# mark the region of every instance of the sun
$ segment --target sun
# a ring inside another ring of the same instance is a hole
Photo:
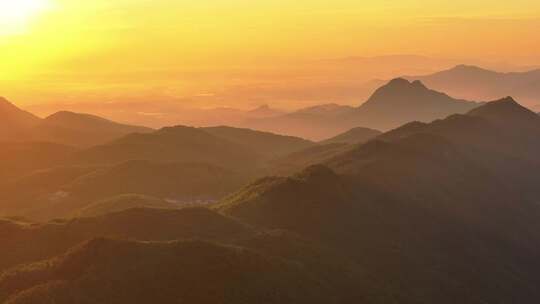
[[[24,31],[35,16],[49,8],[50,4],[50,0],[0,0],[0,34],[15,34]]]

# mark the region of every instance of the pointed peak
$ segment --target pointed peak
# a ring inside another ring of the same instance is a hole
[[[416,80],[412,82],[412,84],[414,87],[418,87],[424,89],[428,89],[420,80]]]
[[[395,78],[379,89],[388,90],[392,90],[409,89],[413,89],[430,90],[419,80],[410,81],[404,78]]]
[[[520,123],[533,120],[540,122],[538,115],[530,110],[521,105],[511,97],[507,97],[487,103],[469,112],[469,115],[485,118],[493,122],[508,123]]]
[[[421,82],[417,80],[412,82],[403,78],[397,78],[392,80],[385,85],[377,89],[374,93],[363,106],[372,106],[384,104],[402,104],[406,101],[414,101],[420,98],[426,99],[426,96],[431,95],[429,98],[430,100],[441,97],[438,92],[432,91]]]
[[[524,112],[530,112],[529,110],[522,106],[512,97],[509,96],[498,100],[488,102],[477,108],[472,110],[469,114],[480,114],[488,111],[491,112],[497,111],[498,112],[513,110],[518,110]]]
[[[9,124],[13,127],[28,127],[36,125],[41,119],[34,115],[28,112],[21,109],[11,102],[5,98],[0,97],[0,120]]]
[[[513,97],[509,96],[502,98],[502,99],[490,102],[490,104],[505,104],[515,106],[520,106],[520,105]]]
[[[1,96],[0,97],[0,107],[7,107],[16,108],[16,106],[6,98]]]

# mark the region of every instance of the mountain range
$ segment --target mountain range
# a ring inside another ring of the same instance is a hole
[[[472,102],[452,98],[444,94],[427,88],[420,82],[408,82],[401,78],[385,83],[377,80],[375,92],[367,101],[357,106],[340,105],[335,103],[323,104],[299,109],[292,112],[280,111],[264,105],[252,110],[243,110],[228,108],[202,109],[197,110],[182,108],[175,104],[166,105],[158,109],[149,108],[144,104],[119,104],[114,107],[118,107],[129,108],[129,113],[141,118],[126,117],[115,112],[108,115],[117,116],[123,121],[132,121],[139,124],[154,126],[173,125],[180,123],[188,126],[211,127],[223,125],[246,128],[299,137],[310,140],[319,141],[329,138],[353,128],[362,127],[385,131],[399,126],[410,121],[423,121],[427,122],[456,113],[464,113],[478,105]],[[84,109],[96,112],[100,110],[89,106]],[[131,111],[138,111],[135,115]]]
[[[106,142],[131,133],[145,133],[153,131],[149,128],[120,124],[92,115],[61,111],[42,119],[28,112],[21,110],[4,98],[0,98],[0,115],[2,132],[0,134],[0,141],[26,141],[49,142],[71,146],[80,147],[88,147]]]
[[[267,303],[324,303],[356,301],[360,299],[351,282],[365,280],[362,275],[351,268],[347,259],[315,243],[283,231],[265,231],[254,229],[235,220],[203,208],[188,208],[180,210],[148,209],[132,209],[102,216],[38,225],[30,225],[12,220],[0,221],[0,231],[10,233],[0,239],[3,248],[14,248],[0,253],[0,272],[6,269],[0,277],[0,301],[7,303],[70,303],[83,301],[90,298],[97,299],[102,303],[143,303],[147,302],[174,303],[180,298],[199,303],[251,303],[263,300]],[[134,295],[132,286],[146,286]],[[47,262],[11,267],[45,259]],[[122,241],[119,237],[128,238],[132,241]],[[164,283],[171,287],[164,290]],[[36,251],[38,245],[42,250]]]
[[[357,144],[364,143],[382,134],[380,131],[362,127],[358,127],[337,135],[331,138],[326,139],[320,142],[322,144],[345,143],[350,144]]]
[[[475,302],[516,301],[531,304],[538,296],[536,290],[522,283],[538,280],[538,265],[535,261],[540,247],[535,245],[540,239],[537,221],[540,211],[537,204],[540,194],[536,186],[539,171],[540,117],[508,98],[486,104],[464,115],[458,114],[428,124],[415,122],[384,134],[369,142],[340,152],[293,176],[264,178],[235,193],[216,206],[217,210],[251,224],[270,229],[287,229],[346,251],[374,281],[385,282],[384,292],[390,292],[397,302],[436,303]],[[409,293],[410,290],[422,290],[422,293]]]
[[[456,113],[465,113],[481,104],[473,102],[455,99],[445,94],[429,89],[419,81],[410,82],[401,78],[393,80],[376,90],[374,94],[364,103],[358,107],[343,106],[334,104],[318,106],[279,116],[248,121],[244,124],[251,128],[269,131],[284,134],[289,134],[311,139],[322,140],[356,127],[365,127],[373,129],[386,131],[411,121],[422,121],[427,122]]]
[[[36,105],[28,107],[32,112],[47,116],[60,110],[69,110],[74,112],[89,113],[136,125],[142,125],[158,129],[164,127],[178,124],[201,127],[224,125],[253,128],[260,126],[262,130],[276,131],[314,140],[321,140],[355,127],[365,127],[386,130],[382,127],[357,122],[344,128],[335,129],[334,125],[316,117],[312,121],[323,125],[318,132],[313,132],[301,122],[302,118],[280,119],[298,128],[298,132],[284,128],[272,127],[270,123],[264,123],[266,119],[281,117],[296,111],[276,109],[275,105],[284,106],[280,103],[285,99],[295,99],[311,100],[311,104],[319,104],[321,109],[335,107],[335,102],[353,106],[340,107],[344,110],[360,105],[362,101],[367,100],[372,93],[383,85],[400,70],[404,78],[411,81],[419,80],[428,87],[437,91],[444,92],[457,99],[483,101],[492,100],[505,96],[512,96],[530,108],[539,110],[538,78],[539,72],[532,67],[522,67],[500,64],[480,63],[487,68],[470,65],[461,64],[452,60],[435,60],[431,58],[415,56],[386,56],[374,58],[352,57],[320,62],[325,68],[321,71],[338,73],[340,83],[329,83],[328,75],[310,86],[304,86],[300,89],[307,92],[300,93],[296,90],[281,88],[281,84],[275,84],[280,88],[262,86],[244,90],[240,88],[233,89],[238,91],[227,93],[223,96],[204,97],[199,103],[214,104],[210,100],[222,98],[231,98],[235,100],[242,98],[267,103],[252,109],[246,109],[222,107],[210,108],[191,108],[184,105],[197,100],[185,99],[155,101],[151,96],[134,101],[118,101],[106,103],[76,103]],[[385,66],[388,71],[382,74],[358,75],[365,73],[366,66]],[[313,106],[298,109],[299,114],[312,114]],[[337,65],[344,68],[334,69]],[[397,65],[406,65],[400,69]],[[331,129],[333,134],[326,131]],[[276,94],[279,89],[283,90]]]
[[[154,197],[179,207],[195,203],[209,203],[219,199],[248,182],[250,178],[264,174],[270,160],[316,145],[316,143],[293,137],[230,127],[196,128],[177,126],[146,133],[132,133],[100,145],[78,149],[54,143],[24,142],[18,143],[3,143],[2,161],[7,169],[0,174],[0,213],[24,215],[33,219],[46,220],[58,217],[68,217],[76,214],[88,206],[103,200],[115,200],[117,196],[133,194]]]
[[[40,120],[38,117],[26,111],[21,110],[4,98],[0,96],[0,117],[2,120],[2,125],[0,133],[0,140],[10,140],[19,138],[25,135],[27,129],[32,127],[38,124]]]
[[[1,160],[10,169],[0,181],[0,247],[10,250],[0,250],[0,303],[242,303],[262,302],[267,303],[537,303],[540,295],[534,283],[540,281],[540,221],[540,188],[540,117],[510,97],[483,103],[460,100],[430,89],[421,82],[396,79],[377,90],[367,102],[359,107],[328,105],[259,120],[281,129],[287,123],[319,122],[344,128],[317,142],[296,137],[232,127],[169,127],[121,135],[90,147],[65,145],[62,141],[44,144],[27,137],[25,142],[4,141]],[[8,105],[7,109],[18,118],[7,122],[26,133],[43,121]],[[120,128],[98,118],[85,116],[95,126]],[[382,132],[364,127],[359,121],[377,125]],[[72,121],[68,128],[82,132]]]
[[[540,99],[540,69],[532,70],[524,72],[509,72],[503,73],[474,66],[466,65],[459,65],[451,69],[435,73],[422,76],[408,76],[407,79],[414,80],[420,80],[433,89],[439,90],[461,98],[480,100],[490,100],[495,99],[501,96],[512,96],[527,105],[533,107],[539,103]]]

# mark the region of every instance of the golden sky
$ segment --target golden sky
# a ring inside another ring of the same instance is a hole
[[[417,54],[439,59],[466,60],[473,62],[507,62],[517,65],[537,65],[540,61],[540,1],[524,0],[503,1],[473,0],[442,1],[438,0],[331,0],[97,0],[0,0],[0,94],[22,104],[68,101],[103,101],[126,97],[162,95],[179,97],[209,95],[252,84],[263,86],[280,81],[303,85],[316,78],[315,84],[323,80],[325,68],[314,67],[320,60],[356,56],[366,57],[396,54]],[[390,76],[374,68],[355,75],[359,82],[373,78]],[[220,100],[228,106],[242,101]]]

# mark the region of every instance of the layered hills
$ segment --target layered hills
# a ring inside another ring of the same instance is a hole
[[[22,110],[17,107],[4,98],[0,98],[0,116],[2,133],[0,133],[0,141],[27,141],[50,142],[72,146],[81,147],[87,147],[106,142],[131,133],[144,133],[152,131],[148,128],[121,124],[114,122],[92,115],[69,112],[65,111],[59,112],[42,119],[28,112]]]
[[[540,99],[540,70],[532,70],[524,72],[518,72],[504,73],[469,65],[458,65],[453,68],[432,74],[421,76],[412,76],[406,77],[407,79],[418,80],[435,89],[440,90],[458,97],[479,100],[492,100],[504,96],[512,96],[521,101],[528,106],[536,105]]]
[[[385,133],[357,128],[322,143],[255,131],[225,127],[206,128],[172,127],[148,133],[133,133],[94,147],[67,152],[64,165],[54,164],[2,184],[3,205],[31,218],[11,217],[0,220],[0,248],[10,248],[0,251],[0,302],[11,303],[110,303],[185,302],[208,303],[449,303],[537,303],[540,295],[534,282],[540,281],[540,223],[540,192],[537,183],[540,178],[540,117],[509,97],[482,104],[455,99],[427,88],[421,82],[396,79],[374,93],[368,102],[358,108],[325,107],[302,114],[332,116],[335,121],[350,123],[376,119]],[[216,202],[205,208],[182,207],[194,202]],[[254,177],[268,170],[278,172],[281,176]],[[46,220],[55,217],[65,218],[39,223],[32,219]]]
[[[378,89],[368,100],[358,107],[353,107],[334,105],[326,105],[304,109],[284,115],[251,121],[245,124],[252,128],[293,135],[316,140],[323,140],[357,127],[362,127],[386,131],[411,121],[419,121],[428,122],[457,113],[465,113],[478,106],[478,103],[453,98],[445,94],[429,89],[420,81],[411,81],[400,78],[391,81]]]
[[[508,98],[487,104],[464,115],[456,115],[430,123],[412,123],[382,135],[376,139],[335,155],[292,177],[262,179],[233,194],[216,207],[220,211],[254,225],[276,229],[288,229],[343,250],[377,281],[385,281],[397,302],[439,303],[497,301],[504,299],[529,303],[538,297],[538,292],[522,283],[539,279],[536,259],[539,249],[535,244],[540,240],[537,221],[540,211],[537,202],[540,197],[533,181],[538,179],[538,147],[540,135],[537,129],[540,118]],[[422,293],[409,293],[410,290],[422,290]]]

